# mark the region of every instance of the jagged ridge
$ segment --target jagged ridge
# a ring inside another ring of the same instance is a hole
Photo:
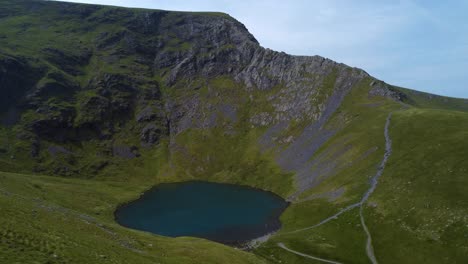
[[[463,134],[453,128],[464,124],[467,101],[429,95],[389,85],[370,76],[363,71],[320,57],[293,56],[263,48],[242,24],[226,14],[174,12],[40,1],[0,1],[0,89],[8,98],[3,97],[0,109],[0,170],[73,177],[69,179],[1,174],[2,186],[8,186],[0,200],[10,214],[2,218],[0,247],[11,249],[11,242],[23,251],[30,243],[24,237],[39,237],[43,244],[50,242],[43,230],[30,229],[28,213],[13,214],[15,209],[30,212],[26,204],[38,198],[94,216],[120,234],[132,234],[142,251],[111,250],[109,246],[116,243],[110,237],[97,244],[94,236],[79,225],[64,225],[63,217],[41,210],[40,221],[47,224],[50,216],[63,224],[53,227],[55,236],[68,241],[77,233],[82,240],[76,242],[83,250],[53,241],[60,252],[76,262],[101,257],[85,254],[90,249],[108,252],[115,263],[125,261],[124,256],[140,260],[166,260],[163,249],[178,253],[190,262],[203,251],[211,261],[218,256],[242,256],[242,260],[261,261],[252,254],[237,252],[197,240],[189,241],[192,251],[177,252],[180,241],[132,233],[117,226],[112,220],[113,210],[117,204],[133,198],[145,189],[157,183],[196,179],[249,185],[273,191],[290,200],[292,204],[282,217],[283,229],[254,253],[271,262],[306,262],[278,247],[278,243],[308,255],[348,262],[366,262],[365,239],[355,206],[369,187],[370,177],[375,174],[382,157],[385,144],[382,134],[388,113],[394,112],[390,133],[395,146],[379,186],[362,207],[377,259],[382,262],[418,262],[435,252],[430,259],[435,263],[461,260],[465,251],[462,236],[466,226],[463,213],[464,203],[463,178],[455,174],[465,172]],[[341,211],[339,219],[334,218],[310,232],[294,232],[320,223]],[[38,255],[45,259],[51,258],[48,247],[39,246]],[[434,203],[438,217],[434,221],[427,212]],[[27,197],[20,201],[4,198],[11,193]],[[447,192],[436,190],[429,183],[436,182],[444,188],[452,188]],[[440,156],[444,149],[456,150],[457,155]],[[161,248],[150,250],[147,241],[156,241]],[[398,234],[406,243],[398,243],[390,234]],[[429,139],[434,144],[418,143],[418,137]],[[8,253],[5,259],[17,261],[18,255]],[[440,126],[424,127],[432,122],[432,117]],[[172,252],[171,258],[178,264],[177,254]],[[80,181],[76,177],[96,178]],[[437,193],[434,199],[425,193]],[[411,257],[402,253],[411,249]]]

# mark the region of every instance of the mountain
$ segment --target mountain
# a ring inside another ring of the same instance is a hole
[[[466,263],[468,259],[467,235],[468,231],[468,161],[468,100],[442,97],[393,86],[372,77],[364,71],[317,56],[294,56],[263,48],[241,23],[224,13],[178,12],[29,0],[0,0],[0,206],[0,263],[307,263],[321,259],[343,263]],[[162,237],[124,228],[115,223],[113,214],[116,207],[139,196],[141,192],[156,184],[194,179],[247,185],[272,191],[292,202],[282,217],[282,229],[249,251],[243,251],[202,239]]]

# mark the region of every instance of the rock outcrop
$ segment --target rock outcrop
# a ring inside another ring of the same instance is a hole
[[[261,47],[244,25],[226,14],[208,13],[171,12],[158,10],[143,10],[37,1],[17,1],[14,12],[4,12],[10,7],[0,7],[0,13],[6,19],[24,15],[36,17],[39,23],[13,26],[14,35],[5,35],[0,42],[5,51],[0,57],[0,81],[2,92],[6,94],[0,106],[2,123],[12,125],[23,131],[21,140],[31,147],[30,155],[40,163],[55,156],[46,151],[52,144],[61,144],[72,152],[79,153],[84,145],[93,145],[99,158],[111,160],[115,157],[138,158],[134,150],[123,146],[150,148],[169,137],[170,148],[175,147],[175,137],[187,130],[223,127],[226,134],[235,135],[239,124],[252,128],[267,128],[266,132],[258,141],[265,150],[281,144],[287,146],[277,154],[277,162],[286,171],[308,174],[307,160],[337,131],[324,129],[324,125],[336,110],[349,92],[363,79],[371,77],[363,71],[317,56],[294,56]],[[14,41],[25,39],[24,31],[40,29],[48,33],[48,43],[26,44]],[[401,96],[382,83],[376,80],[369,96],[385,96],[400,100]],[[283,140],[276,141],[292,122],[306,122],[303,132]],[[94,141],[104,141],[108,145],[119,144],[112,151],[104,150]],[[24,57],[15,57],[7,52],[24,48]],[[251,105],[249,113],[245,111],[247,104]],[[46,16],[54,16],[53,23]],[[67,175],[76,170],[65,170]],[[62,22],[67,28],[58,27]],[[64,172],[63,166],[56,171]]]

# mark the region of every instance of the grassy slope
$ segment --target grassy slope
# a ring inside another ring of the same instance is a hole
[[[191,128],[181,133],[174,139],[176,147],[172,147],[172,151],[169,160],[171,167],[166,169],[163,174],[182,179],[203,179],[212,181],[244,184],[272,191],[282,196],[286,196],[293,191],[293,174],[282,172],[278,165],[274,163],[272,154],[268,152],[262,152],[257,143],[259,138],[264,132],[266,128],[253,128],[248,120],[253,114],[264,111],[269,111],[272,105],[266,100],[268,94],[257,92],[247,92],[243,86],[226,77],[217,77],[201,88],[200,99],[208,110],[204,110],[205,115],[211,115],[210,107],[227,104],[238,108],[235,121],[218,112],[218,121],[213,127],[202,129]],[[222,93],[222,97],[214,95]],[[251,100],[245,100],[250,97],[254,98]]]
[[[99,21],[84,23],[75,15],[61,13],[55,6],[61,3],[52,3],[52,6],[46,6],[43,1],[12,1],[0,0],[0,10],[9,15],[0,19],[0,53],[4,53],[25,58],[34,66],[42,68],[49,72],[59,73],[74,83],[78,82],[85,85],[94,74],[109,73],[131,74],[129,70],[122,70],[120,64],[125,64],[128,69],[141,69],[141,65],[132,60],[118,61],[112,64],[106,63],[101,59],[110,51],[104,51],[93,54],[88,65],[78,68],[81,72],[76,76],[71,76],[58,66],[48,62],[43,49],[48,48],[58,49],[71,57],[79,55],[95,45],[95,39],[104,32],[115,32],[121,30],[126,20],[112,20],[100,23]],[[35,160],[31,159],[29,152],[30,143],[18,140],[16,135],[25,131],[23,127],[26,121],[39,119],[41,117],[34,111],[29,111],[22,116],[22,122],[11,129],[0,129],[1,138],[9,137],[3,145],[10,151],[4,155],[0,155],[0,163],[5,171],[30,172],[37,166],[43,166],[35,161],[41,159],[45,167],[58,160],[51,156],[43,153]],[[84,145],[86,155],[82,155],[79,162],[82,170],[88,165],[92,166],[97,159],[95,155],[89,154],[97,151],[98,142],[91,141]],[[64,104],[58,106],[70,106],[79,110],[80,98],[86,96],[85,92],[80,92]],[[104,14],[113,10],[113,7],[103,7],[94,15],[97,20]],[[41,6],[40,12],[31,12],[23,6]],[[82,147],[69,144],[66,148],[73,150]],[[115,49],[123,48],[120,42]],[[48,82],[46,76],[40,82]]]
[[[365,237],[360,225],[358,210],[350,211],[339,218],[315,229],[291,234],[287,232],[314,225],[344,208],[359,201],[368,187],[367,180],[376,172],[376,166],[382,158],[384,141],[383,132],[386,117],[390,111],[400,108],[400,104],[378,97],[367,97],[370,80],[363,80],[351,93],[346,99],[330,121],[328,127],[337,127],[345,124],[345,127],[320,149],[316,156],[326,153],[324,162],[336,162],[337,169],[334,175],[324,180],[321,184],[302,195],[303,199],[314,194],[326,193],[340,188],[345,190],[343,195],[333,201],[326,199],[306,199],[291,205],[282,216],[283,229],[277,234],[265,245],[258,249],[258,253],[272,260],[280,260],[286,263],[303,263],[311,260],[298,257],[277,247],[276,243],[281,242],[294,250],[315,256],[342,261],[346,263],[366,263],[367,259],[364,248]],[[342,154],[333,155],[334,151]]]
[[[454,111],[419,109],[412,109],[395,114],[391,129],[394,147],[394,152],[384,173],[380,184],[370,201],[374,206],[366,209],[366,215],[370,225],[370,230],[374,235],[374,245],[376,253],[382,263],[466,263],[468,256],[467,238],[468,234],[468,218],[467,214],[468,202],[468,163],[466,159],[468,155],[468,114]]]
[[[1,196],[1,210],[7,212],[0,219],[6,228],[2,235],[1,257],[7,262],[26,262],[34,259],[54,261],[54,254],[59,256],[61,261],[90,263],[102,261],[97,255],[105,255],[108,262],[144,263],[144,261],[181,263],[186,262],[215,263],[259,261],[254,255],[198,239],[180,239],[160,238],[124,229],[115,224],[112,217],[113,211],[118,204],[134,199],[144,190],[158,183],[187,180],[195,178],[213,181],[247,184],[285,194],[292,191],[292,175],[281,172],[268,155],[261,153],[255,142],[262,131],[249,131],[245,116],[249,114],[248,110],[234,126],[235,135],[224,134],[222,128],[215,128],[208,131],[194,129],[185,132],[176,139],[177,143],[190,154],[189,158],[168,151],[168,139],[163,139],[157,147],[140,150],[142,157],[138,159],[115,158],[108,160],[100,154],[105,150],[99,140],[90,140],[78,145],[71,143],[63,146],[79,154],[78,166],[72,168],[82,170],[103,162],[110,163],[92,180],[73,180],[2,173],[1,187],[9,192],[23,196]],[[0,52],[27,58],[35,66],[43,67],[50,72],[57,72],[84,87],[94,75],[102,73],[116,73],[133,76],[148,70],[133,58],[123,55],[112,63],[104,63],[110,53],[126,48],[124,43],[118,43],[109,50],[95,50],[96,40],[103,33],[113,34],[124,30],[129,18],[119,18],[119,8],[102,7],[93,15],[94,19],[82,24],[79,18],[52,7],[50,9],[38,0],[42,12],[26,12],[21,6],[23,1],[16,2],[0,0],[0,11],[8,15],[0,20]],[[29,152],[30,143],[18,141],[17,135],[23,131],[24,119],[36,120],[39,116],[34,110],[23,115],[23,123],[10,128],[0,127],[0,148],[7,151],[0,153],[0,171],[31,172],[36,166],[49,167],[54,163],[68,159],[66,155],[54,157],[45,152],[36,160],[31,159]],[[109,225],[120,236],[130,232],[133,240],[151,241],[138,243],[142,245],[157,244],[154,249],[144,248],[150,254],[140,254],[118,246],[115,237],[106,236],[106,232],[96,227],[89,227],[78,217],[67,214],[67,219],[63,219],[62,212],[44,210],[34,219],[29,212],[42,207],[31,200],[37,197],[47,200],[46,204],[98,217],[105,225]],[[76,76],[71,76],[55,65],[49,63],[41,51],[45,48],[56,48],[68,55],[77,55],[90,47],[94,51],[89,63],[78,69],[82,72]],[[131,128],[137,124],[131,119],[113,138],[113,144],[140,145],[139,135]],[[233,98],[242,98],[248,95],[238,93],[244,88],[236,86],[231,81],[221,78],[210,83],[213,89],[233,94]],[[70,107],[78,109],[78,122],[87,118],[79,109],[81,102],[91,95],[91,91],[80,91],[66,104],[57,107]],[[174,24],[182,13],[174,12],[165,17],[164,23]],[[246,101],[230,102],[256,112],[261,106],[248,106]],[[162,91],[171,97],[188,96],[188,91],[182,90],[175,94],[171,90]],[[205,171],[199,171],[199,152],[203,153]],[[187,43],[172,43],[171,49],[187,48]],[[212,103],[227,103],[218,98],[203,98]],[[200,15],[226,16],[218,13],[192,13]],[[40,246],[26,241],[33,240],[48,246]],[[52,223],[50,230],[42,230],[40,226],[48,226]],[[106,237],[93,241],[97,235]],[[209,93],[205,91],[203,96],[210,97]],[[141,11],[133,9],[134,15]],[[88,252],[97,252],[92,257]],[[35,224],[27,226],[31,220]],[[60,243],[70,243],[66,247]],[[81,9],[77,5],[74,11]],[[158,81],[160,76],[153,76]]]
[[[401,92],[406,95],[405,102],[419,108],[441,109],[444,110],[454,110],[459,111],[468,112],[468,99],[455,98],[440,96],[418,91],[408,89],[399,87],[394,87],[397,91]]]
[[[452,111],[412,109],[401,112],[399,104],[377,97],[369,98],[367,94],[369,81],[366,80],[353,90],[329,123],[329,128],[345,125],[317,154],[325,153],[325,162],[337,159],[339,166],[352,160],[351,166],[340,167],[336,174],[306,193],[301,198],[343,187],[346,192],[336,200],[319,199],[307,200],[292,205],[282,217],[284,228],[267,243],[254,252],[272,262],[295,263],[311,263],[309,259],[296,256],[277,247],[276,242],[282,242],[292,249],[308,254],[350,263],[366,263],[367,259],[364,249],[365,238],[356,209],[325,225],[312,230],[291,234],[286,232],[314,224],[352,203],[357,202],[368,186],[365,180],[373,175],[383,154],[383,129],[385,118],[390,111],[398,110],[393,117],[391,133],[394,144],[394,152],[377,191],[371,198],[372,205],[377,204],[376,208],[366,208],[365,215],[374,240],[377,257],[381,263],[392,263],[396,257],[401,262],[427,261],[461,263],[466,259],[466,249],[462,244],[466,219],[462,218],[463,202],[463,177],[448,181],[442,177],[452,170],[449,165],[439,167],[445,171],[434,170],[435,163],[448,153],[429,151],[430,145],[424,143],[430,140],[445,140],[439,148],[453,150],[449,156],[454,158],[449,164],[460,165],[459,172],[467,171],[461,159],[463,155],[463,130],[458,130],[457,125],[466,121],[466,114]],[[2,244],[8,248],[3,257],[12,260],[20,256],[16,250],[27,252],[24,260],[34,258],[55,259],[54,254],[70,260],[100,262],[103,254],[110,259],[125,259],[140,263],[156,259],[163,262],[188,263],[197,258],[203,258],[207,262],[216,262],[220,257],[236,256],[241,263],[248,261],[261,261],[252,255],[197,239],[192,240],[163,238],[121,228],[112,221],[112,212],[117,204],[133,199],[146,188],[160,181],[176,181],[196,178],[216,181],[241,183],[274,190],[285,196],[292,190],[281,182],[281,174],[265,153],[261,156],[255,146],[255,139],[261,131],[227,135],[215,128],[210,130],[193,130],[179,135],[177,142],[187,148],[196,157],[198,152],[219,160],[215,163],[207,162],[208,171],[196,174],[196,165],[204,160],[188,159],[169,154],[163,144],[158,148],[149,151],[148,159],[128,161],[119,175],[127,174],[133,176],[127,179],[117,177],[113,182],[62,179],[56,178],[3,174],[1,186],[7,190],[29,198],[25,200],[2,196],[2,207],[11,213],[20,208],[22,213],[5,218]],[[63,218],[64,213],[46,210],[38,217],[35,225],[28,226],[33,210],[38,211],[38,204],[29,200],[35,197],[93,216],[117,233],[148,253],[143,255],[123,248],[112,235],[97,243],[95,233],[107,234],[99,227],[91,227],[75,216]],[[406,189],[401,195],[395,195],[395,188],[415,173],[408,168],[419,170],[419,180],[427,184],[417,184],[413,190]],[[449,192],[453,200],[447,200],[445,204],[438,204],[436,208],[445,208],[435,218],[424,220],[432,214],[432,210],[424,210],[425,206],[443,201]],[[427,194],[434,192],[434,186],[425,181],[431,171],[445,187],[437,196]],[[252,174],[249,170],[232,170],[233,164],[249,162],[254,170],[258,168],[259,177],[241,178]],[[396,221],[397,215],[406,209],[422,212],[416,217]],[[432,225],[423,230],[404,225],[417,221],[419,217]],[[330,153],[347,145],[353,146],[337,156]],[[374,146],[379,148],[364,159],[359,158]],[[76,241],[75,247],[59,246],[66,241]],[[82,253],[87,249],[103,253],[91,256]],[[46,226],[54,221],[53,230],[42,230],[39,226]],[[400,179],[389,177],[393,171],[400,173]],[[400,169],[394,159],[406,161]],[[143,246],[148,244],[159,245],[154,249]],[[409,249],[419,254],[408,254],[404,249]],[[414,235],[409,235],[407,228],[413,228]],[[435,234],[428,235],[430,230],[440,230]],[[414,199],[404,198],[410,193],[414,195]],[[226,164],[219,168],[209,164]],[[63,236],[59,242],[53,240],[58,236]],[[421,142],[412,146],[406,142]],[[453,186],[458,186],[458,192],[453,192]],[[74,236],[79,233],[80,239],[74,240]],[[423,163],[426,158],[434,159],[429,162]],[[243,130],[242,121],[240,125],[238,132]],[[263,181],[265,174],[271,179]],[[415,145],[424,149],[414,150]],[[412,141],[404,141],[410,135]],[[415,164],[427,164],[418,168]],[[422,197],[427,200],[417,202]],[[114,171],[109,168],[108,175]],[[230,151],[224,152],[228,146]],[[422,153],[413,155],[407,153]]]
[[[57,178],[53,177],[0,173],[0,206],[2,213],[0,220],[0,263],[159,263],[262,263],[263,261],[251,254],[201,239],[187,238],[170,239],[124,228],[113,222],[112,215],[115,204],[131,199],[139,187],[119,183]]]
[[[257,145],[257,140],[264,130],[249,128],[248,117],[255,113],[271,110],[271,105],[260,95],[247,93],[229,80],[220,77],[209,85],[241,109],[238,114],[239,122],[226,121],[226,126],[204,130],[192,129],[180,134],[175,140],[182,151],[168,152],[168,140],[163,140],[158,148],[142,150],[142,159],[116,159],[99,175],[100,180],[77,180],[2,173],[0,177],[0,188],[21,196],[0,195],[2,214],[0,218],[0,262],[27,262],[32,260],[58,262],[95,262],[232,263],[237,260],[241,263],[263,261],[253,255],[199,239],[175,239],[163,238],[119,227],[112,221],[112,212],[118,204],[135,198],[145,189],[160,182],[178,181],[196,178],[214,181],[246,184],[274,191],[285,197],[293,192],[292,175],[281,172],[273,161],[273,154],[261,152]],[[382,263],[408,262],[463,263],[467,258],[466,246],[462,243],[466,237],[466,187],[466,164],[463,160],[467,136],[460,127],[467,121],[464,113],[440,110],[422,110],[424,108],[466,111],[466,101],[441,97],[433,98],[406,90],[401,90],[411,98],[407,103],[419,108],[395,113],[392,123],[391,134],[394,140],[394,154],[371,201],[376,207],[366,208],[365,214],[374,242],[377,258]],[[383,155],[383,129],[387,113],[401,108],[397,103],[377,97],[368,98],[369,79],[354,89],[328,124],[328,128],[341,129],[315,156],[321,155],[324,163],[337,163],[335,174],[304,194],[302,198],[343,188],[346,192],[336,200],[315,199],[293,204],[282,217],[284,228],[267,243],[254,252],[273,262],[294,263],[310,263],[314,261],[293,255],[277,247],[276,242],[283,242],[292,249],[316,256],[339,260],[348,263],[365,263],[367,259],[364,249],[365,238],[355,209],[335,220],[314,230],[292,234],[285,232],[312,225],[352,203],[357,202],[368,187],[367,181],[374,173]],[[62,15],[51,11],[50,16],[22,16],[3,19],[0,24],[1,34],[6,37],[0,39],[1,51],[16,55],[36,57],[42,47],[57,47],[71,54],[93,44],[93,40],[102,32],[118,32],[121,28],[104,23],[86,34],[78,30],[74,38],[62,33],[76,30],[77,21],[69,20],[62,23],[49,23]],[[142,69],[133,58],[126,58],[114,64],[104,64],[98,58],[107,54],[95,54],[77,80],[84,85],[92,72],[99,71],[128,74],[127,69]],[[31,170],[32,164],[17,162],[31,160],[27,151],[25,156],[11,159],[10,154],[0,155],[0,166],[5,170]],[[131,132],[131,122],[115,139],[117,143],[138,144],[140,140]],[[8,147],[18,131],[1,128],[0,143]],[[86,224],[79,214],[90,215],[117,234],[113,235],[94,224]],[[204,101],[213,104],[225,103],[219,98],[213,98],[207,87],[201,87],[200,93]],[[80,146],[84,153],[98,153],[98,141],[89,141]],[[82,157],[83,163],[92,165],[99,157],[91,154]],[[145,252],[140,254],[122,246],[122,242]],[[294,134],[300,133],[304,123],[288,132]],[[69,213],[51,206],[68,208],[80,213]],[[187,48],[185,43],[177,43],[172,49]],[[187,91],[181,90],[174,97],[187,95]],[[225,133],[225,127],[232,127],[233,133]],[[255,103],[243,100],[251,95]],[[47,29],[33,25],[50,24]],[[52,64],[49,69],[60,71]],[[38,197],[46,202],[33,201]],[[110,11],[109,6],[99,12]],[[0,0],[1,4],[14,2]],[[416,226],[422,221],[423,227]]]
[[[359,149],[363,150],[373,146],[379,146],[378,150],[366,159],[350,166],[311,190],[309,194],[318,194],[341,187],[346,189],[345,194],[333,202],[323,199],[308,200],[291,205],[282,217],[284,228],[256,252],[274,262],[293,263],[308,263],[313,261],[282,250],[276,245],[279,241],[294,250],[310,255],[347,263],[365,263],[369,262],[365,252],[366,237],[359,221],[359,208],[354,209],[320,227],[296,233],[287,232],[314,225],[348,205],[357,202],[368,186],[363,178],[373,175],[383,155],[383,130],[385,118],[390,111],[394,111],[390,131],[394,150],[376,191],[366,205],[364,215],[372,235],[375,253],[379,263],[465,263],[468,259],[468,249],[465,242],[468,231],[468,220],[466,215],[468,186],[467,181],[468,162],[466,162],[468,137],[466,126],[468,119],[468,113],[438,109],[460,109],[459,105],[466,102],[461,100],[448,100],[442,104],[438,97],[436,102],[426,101],[425,108],[412,108],[403,111],[401,106],[387,101],[374,111],[370,111],[362,106],[374,104],[376,100],[369,100],[357,89],[347,99],[338,112],[350,112],[354,117],[343,131],[333,138],[321,151],[327,151],[344,136],[351,142],[354,150],[339,157],[346,159],[340,163],[355,159]]]
[[[0,58],[12,56],[25,61],[32,68],[40,68],[45,76],[40,75],[39,86],[53,81],[46,75],[53,73],[61,76],[70,83],[80,87],[77,91],[63,91],[69,98],[62,100],[61,96],[48,93],[42,96],[49,100],[44,104],[53,105],[58,109],[70,109],[76,111],[75,127],[95,118],[96,113],[89,113],[82,109],[83,102],[90,97],[96,96],[96,91],[85,89],[92,79],[107,74],[119,74],[132,77],[140,82],[138,89],[154,89],[154,83],[162,78],[158,73],[152,74],[147,64],[142,63],[141,54],[137,56],[125,40],[118,40],[101,48],[97,47],[107,39],[130,32],[134,41],[144,43],[155,43],[160,41],[161,36],[131,32],[129,22],[148,10],[130,9],[107,6],[82,5],[67,3],[22,0],[18,1],[0,0]],[[30,151],[31,141],[17,138],[17,134],[25,134],[25,127],[32,120],[37,120],[45,117],[33,109],[23,113],[20,123],[10,128],[0,127],[0,165],[2,171],[29,173],[34,170],[46,174],[55,174],[51,168],[64,165],[75,171],[80,171],[80,177],[96,176],[92,169],[106,163],[108,172],[102,173],[119,180],[127,180],[129,168],[122,171],[121,167],[144,166],[137,173],[148,179],[156,174],[153,170],[155,166],[143,162],[120,159],[102,155],[112,145],[140,146],[138,131],[140,124],[134,121],[134,113],[130,113],[124,126],[116,125],[112,128],[117,131],[111,143],[97,140],[75,143],[68,142],[61,145],[80,157],[69,163],[70,157],[54,157],[46,151],[41,152],[38,158],[31,159]],[[161,22],[168,27],[178,23],[188,12],[170,12]],[[166,48],[176,51],[187,48],[190,43],[179,42],[175,37],[172,42],[164,44]],[[63,52],[66,56],[55,56],[64,60],[59,64],[51,62],[49,49]],[[206,12],[190,12],[195,16],[218,16],[231,19],[227,14]],[[86,13],[87,8],[96,9],[89,18],[81,19],[80,12]],[[85,57],[90,54],[90,60],[80,65],[72,59]],[[56,145],[56,143],[42,140],[42,149]],[[71,64],[76,73],[72,74],[64,69]],[[153,150],[141,150],[149,152],[153,156]],[[123,91],[119,96],[128,95]],[[120,115],[112,118],[120,119]],[[122,100],[129,100],[125,96]]]

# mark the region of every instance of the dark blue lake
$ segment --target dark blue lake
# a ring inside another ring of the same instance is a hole
[[[280,215],[289,204],[283,199],[272,193],[248,187],[236,185],[194,181],[180,183],[160,184],[144,194],[137,200],[129,203],[118,208],[115,213],[116,222],[126,227],[150,232],[160,235],[172,237],[187,236],[200,237],[227,244],[237,245],[281,228],[281,224],[279,220]]]

